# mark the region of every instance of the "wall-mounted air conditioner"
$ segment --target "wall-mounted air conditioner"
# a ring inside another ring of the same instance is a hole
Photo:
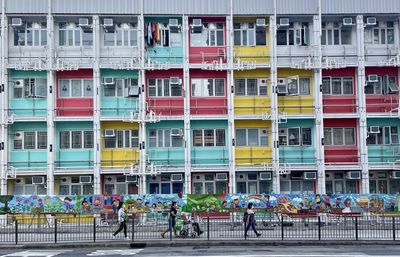
[[[342,22],[344,26],[349,26],[353,25],[353,19],[350,17],[346,17],[345,19],[344,17]]]
[[[374,83],[374,82],[378,82],[379,80],[379,79],[378,75],[368,75],[367,80],[367,82]]]
[[[318,177],[317,176],[316,172],[304,172],[304,179],[307,180],[314,180]]]
[[[135,175],[131,176],[127,175],[126,178],[126,182],[131,183],[136,183],[137,181],[137,176]]]
[[[88,27],[90,26],[89,19],[87,18],[79,18],[79,26],[82,27]]]
[[[272,173],[270,172],[260,172],[260,180],[272,180]]]
[[[131,85],[127,88],[126,89],[127,91],[125,95],[128,97],[135,97],[139,96],[139,87],[136,85]]]
[[[266,25],[266,20],[263,18],[260,18],[256,19],[256,26],[259,27],[265,27]]]
[[[289,18],[280,18],[279,21],[279,27],[287,27],[290,25],[290,21]]]
[[[42,176],[33,176],[32,179],[32,184],[45,184],[45,178]]]
[[[369,133],[376,134],[376,133],[380,133],[380,127],[378,126],[370,126],[369,129]]]
[[[113,77],[104,77],[103,80],[103,84],[106,85],[114,85],[115,83],[115,81]]]
[[[14,88],[23,88],[24,84],[24,80],[22,79],[18,79],[20,80],[15,80],[14,83]]]
[[[179,25],[178,19],[169,19],[169,21],[168,25],[170,28],[173,27],[178,27]]]
[[[375,26],[377,23],[376,17],[367,17],[366,25],[369,26]]]
[[[350,171],[346,173],[346,178],[349,179],[360,179],[361,177],[360,171]]]
[[[203,24],[202,26],[202,20],[200,19],[193,19],[192,22],[191,26],[192,32],[193,33],[201,33],[202,31]]]
[[[110,33],[114,32],[115,27],[114,24],[113,19],[109,18],[104,18],[103,22],[103,26],[106,32],[110,32]]]
[[[115,137],[115,131],[112,129],[105,129],[104,132],[104,137]]]
[[[179,182],[183,181],[183,177],[182,174],[171,174],[171,181]]]
[[[227,174],[225,173],[216,173],[216,181],[227,181],[228,179]]]
[[[11,26],[14,28],[19,28],[23,27],[24,23],[23,25],[23,22],[21,18],[12,18],[11,21]]]
[[[71,178],[69,177],[61,177],[60,180],[60,184],[70,184],[71,180]]]
[[[172,84],[181,84],[181,79],[178,77],[170,77],[169,81],[171,85]]]
[[[288,94],[287,81],[287,79],[279,78],[278,78],[277,82],[276,93],[279,95],[284,95]]]
[[[25,179],[23,178],[19,178],[15,179],[15,184],[25,184]]]
[[[115,177],[113,176],[106,176],[105,179],[105,181],[103,182],[108,183],[114,183],[115,181]]]
[[[15,132],[14,135],[14,140],[23,140],[23,132]]]
[[[79,176],[79,183],[84,184],[88,184],[92,183],[92,177],[90,176]]]
[[[400,179],[400,171],[392,171],[391,176],[391,178],[396,179]]]

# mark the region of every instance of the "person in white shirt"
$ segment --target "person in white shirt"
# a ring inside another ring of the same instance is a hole
[[[245,237],[248,237],[247,233],[250,228],[251,227],[253,231],[254,231],[257,237],[260,237],[261,235],[261,233],[258,233],[255,227],[255,214],[252,208],[253,208],[253,203],[249,203],[248,206],[246,213],[247,211],[247,220],[245,220],[246,224],[245,233]]]
[[[127,236],[127,227],[126,220],[128,216],[127,215],[125,212],[123,203],[119,200],[118,200],[113,203],[117,205],[118,205],[118,219],[119,227],[117,231],[113,233],[113,238],[115,239],[117,234],[123,230],[124,230],[124,235],[126,240],[130,240],[129,239]]]

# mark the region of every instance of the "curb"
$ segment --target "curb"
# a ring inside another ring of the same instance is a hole
[[[357,241],[345,241],[329,240],[317,241],[313,240],[307,241],[300,241],[296,240],[290,241],[271,241],[253,240],[248,240],[215,241],[200,241],[196,240],[174,241],[159,240],[155,241],[119,242],[109,242],[87,243],[74,243],[40,244],[30,244],[8,245],[0,245],[0,249],[51,249],[74,248],[95,248],[101,247],[105,248],[112,247],[140,248],[151,247],[205,247],[228,246],[326,246],[339,245],[337,246],[346,245],[399,245],[399,241],[367,241],[363,240]]]

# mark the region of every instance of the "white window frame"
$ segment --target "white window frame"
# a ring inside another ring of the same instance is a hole
[[[383,76],[378,76],[378,82],[367,82],[367,84],[365,87],[365,94],[368,95],[389,95],[391,90],[390,89],[390,85],[395,85],[398,89],[398,80],[396,76],[389,75],[385,75]],[[367,90],[371,87],[372,87],[373,93],[367,92]]]
[[[391,45],[395,44],[395,34],[394,21],[379,21],[375,26],[367,27],[364,30],[364,34],[365,42],[366,44],[377,45]],[[391,34],[391,38],[389,37],[389,33]],[[390,44],[389,41],[393,41]]]
[[[284,27],[278,29],[277,34],[279,30],[280,31],[284,31],[286,34],[286,44],[278,44],[278,38],[277,41],[277,45],[280,46],[309,46],[311,43],[311,35],[309,27],[311,25],[307,22],[291,22],[288,28]],[[293,36],[293,38],[290,37],[291,33]],[[293,42],[290,42],[292,38]]]
[[[24,81],[23,86],[24,87],[15,87],[15,83],[18,79],[14,80],[13,86],[14,88],[13,92],[13,96],[15,99],[28,98],[46,98],[47,96],[47,79],[45,78],[26,78],[22,79]]]
[[[103,97],[107,97],[105,98],[111,97],[115,97],[122,98],[127,97],[127,90],[129,90],[129,86],[137,86],[138,88],[138,79],[136,78],[114,78],[114,81],[115,83],[111,85],[107,85],[103,84]],[[114,94],[105,96],[106,91],[106,87],[113,87],[113,88]],[[118,89],[118,82],[120,82],[122,83],[121,87],[122,87],[119,91]]]
[[[353,127],[347,127],[343,128],[335,127],[330,127],[328,128],[324,128],[324,144],[330,146],[354,146],[356,145],[355,128]],[[342,144],[335,144],[334,140],[333,129],[341,129],[342,131]],[[346,140],[345,133],[346,129],[351,129],[353,132],[353,144],[346,144]],[[327,137],[331,138],[329,139],[329,141]]]
[[[193,147],[224,147],[226,146],[226,133],[225,129],[219,128],[215,129],[211,129],[211,128],[209,129],[193,129],[192,132],[193,138],[192,143]],[[211,146],[206,146],[205,143],[205,130],[213,130],[213,145]],[[195,131],[201,131],[202,133],[201,140],[202,138],[202,145],[200,146],[196,146],[195,144],[194,135]],[[224,139],[223,145],[219,145],[217,146],[217,137],[216,135],[217,131],[224,131]]]
[[[279,145],[284,146],[294,147],[303,146],[311,146],[313,145],[312,136],[312,128],[306,127],[290,127],[286,128],[280,128],[277,130],[283,130],[285,131],[285,135],[280,135],[278,136],[279,140],[278,139]],[[299,140],[298,138],[299,144],[292,144],[290,143],[289,134],[289,130],[292,130],[290,129],[294,129],[299,131]],[[306,129],[310,129],[311,144],[305,144],[303,138],[303,130],[305,130]],[[281,138],[283,138],[285,139],[281,141]]]
[[[268,83],[269,85],[269,80],[265,78],[236,78],[234,82],[235,82],[235,96],[267,96],[268,94],[268,84],[265,89],[265,93],[266,94],[262,93],[261,87],[262,88],[260,84],[261,80],[266,80]],[[255,95],[251,94],[249,94],[248,89],[249,80],[256,80],[257,84],[257,92]],[[245,90],[244,94],[238,94],[239,91],[238,86],[239,81],[244,81],[244,90]]]
[[[226,80],[223,78],[214,78],[210,79],[206,78],[192,78],[191,81],[191,93],[192,97],[217,97],[225,97],[226,95]],[[222,95],[216,95],[216,82],[218,79],[219,83],[222,79],[223,81],[223,90],[224,94]],[[201,88],[200,91],[200,95],[195,95],[194,85],[193,82],[194,80],[199,81],[200,81]],[[208,89],[209,80],[210,81],[212,81],[213,85],[212,91],[213,89],[212,95],[205,95],[205,92],[209,92]]]
[[[62,150],[73,149],[71,150],[80,149],[92,149],[94,148],[94,138],[91,140],[93,143],[90,148],[90,145],[86,141],[85,135],[87,135],[87,132],[92,132],[92,137],[93,135],[93,131],[87,130],[62,130],[60,131],[59,132],[59,149]],[[81,147],[79,148],[73,148],[73,138],[72,133],[75,132],[81,132]],[[66,147],[62,146],[62,138],[61,134],[63,133],[68,133],[69,137],[69,147]]]
[[[182,84],[171,84],[169,78],[151,78],[153,79],[148,79],[148,83],[149,97],[155,98],[156,97],[182,97]],[[181,88],[179,89],[180,95],[174,96],[176,95],[172,95],[172,88],[177,85]],[[150,93],[151,91],[150,89],[154,90],[155,94]],[[169,94],[165,94],[165,91],[167,87],[168,93]],[[160,93],[158,89],[161,88],[161,94],[158,93]],[[154,84],[152,83],[150,82],[154,82]]]
[[[183,131],[184,130],[180,128],[173,128],[169,129],[149,129],[149,137],[148,135],[149,141],[149,148],[182,148],[183,146],[183,132],[182,132],[182,136],[180,136],[172,135],[172,130],[178,130]],[[178,146],[174,146],[173,141],[175,141],[176,140],[181,141],[181,144]],[[152,135],[151,131],[155,131],[155,136]],[[151,140],[155,140],[155,144],[150,142]],[[167,138],[169,134],[169,138],[167,142],[166,140],[166,136]],[[160,137],[160,133],[162,137],[161,139]],[[167,143],[169,140],[169,144]]]
[[[237,46],[255,46],[256,44],[256,27],[254,22],[252,23],[243,23],[235,22],[234,25],[234,38],[235,36],[234,45]],[[238,35],[239,36],[240,44],[236,44],[236,40]],[[251,36],[253,39],[253,44],[250,44],[249,39]],[[246,36],[246,40],[244,40],[244,35]],[[239,35],[236,34],[239,33]],[[238,26],[239,28],[236,27]]]
[[[84,32],[81,27],[77,25],[76,23],[74,28],[68,26],[72,23],[65,23],[63,22],[58,24],[59,28],[59,34],[58,32],[59,38],[58,37],[59,42],[59,46],[64,47],[89,47],[93,46],[93,40],[94,42],[93,34],[93,30],[90,32]],[[87,42],[83,40],[84,34],[91,34],[91,40]],[[64,33],[65,38],[65,42],[62,42],[62,33]],[[76,41],[76,39],[77,33],[79,36],[79,45]],[[72,42],[70,38],[70,37],[72,37]]]
[[[93,98],[94,94],[93,93],[94,86],[93,83],[93,79],[59,79],[58,82],[58,98]],[[72,93],[72,82],[74,81],[79,81],[81,82],[80,89],[80,96],[73,96]],[[62,81],[68,81],[68,85],[66,91],[68,92],[68,96],[61,96],[61,90],[65,89],[60,87],[62,86]],[[91,85],[90,90],[87,90],[87,88],[84,88],[89,84],[85,84],[89,82],[90,82]],[[87,91],[91,91],[91,95],[89,96],[84,94],[85,90]]]
[[[322,26],[321,43],[323,45],[331,45],[329,46],[338,45],[352,45],[353,43],[352,37],[353,31],[353,26],[343,26],[341,22],[322,22]],[[350,30],[350,35],[351,35],[349,44],[342,42],[346,39],[342,38],[342,33],[344,33],[344,31],[347,31]],[[337,43],[335,43],[335,33],[337,33],[338,34]]]
[[[353,77],[334,77],[328,76],[322,78],[322,89],[323,95],[354,95],[354,81]],[[333,93],[333,80],[335,80],[336,79],[340,79],[341,81],[341,83],[340,94]],[[346,81],[350,81],[351,79],[352,87],[351,93],[344,93],[345,86],[344,82]],[[324,84],[324,80],[327,81],[329,80],[329,92],[325,89],[327,89]]]
[[[137,23],[128,23],[129,27],[130,28],[122,28],[121,25],[115,25],[114,24],[115,28],[112,32],[108,32],[104,31],[102,43],[104,47],[137,47],[138,45],[138,34]],[[105,39],[107,34],[113,34],[114,37],[113,44],[106,44],[106,42],[112,42]],[[136,39],[132,40],[131,36],[136,34]],[[126,35],[127,36],[127,40],[125,40]],[[121,35],[120,39],[119,35]],[[120,44],[118,43],[121,42]]]
[[[380,132],[378,133],[369,133],[367,140],[367,145],[399,145],[398,131],[398,127],[396,126],[380,126],[379,128]],[[368,131],[370,131],[370,127],[368,127]],[[385,140],[387,140],[388,138],[389,142]],[[374,142],[371,141],[373,140]]]
[[[132,130],[114,130],[114,136],[112,137],[104,137],[104,131],[106,130],[103,130],[104,143],[104,149],[119,149],[138,148],[139,146],[139,131],[136,129]],[[108,146],[106,142],[107,141],[111,141],[109,142],[110,144],[113,139],[114,141],[114,146]],[[118,142],[122,142],[121,146]]]
[[[25,28],[21,29],[14,29],[14,40],[13,45],[15,46],[26,47],[37,47],[46,46],[47,44],[47,33],[46,22],[37,22],[37,24],[41,27],[39,28],[34,28],[32,22],[26,22],[23,27]],[[17,39],[17,35],[19,39],[19,35],[23,33],[24,33],[24,36],[22,40]],[[31,35],[29,36],[30,40],[28,40],[28,35]]]
[[[269,134],[268,128],[236,128],[235,130],[236,146],[239,147],[267,147],[269,144]],[[253,129],[258,130],[258,143],[259,144],[250,146],[249,143],[249,130],[255,130]],[[237,130],[244,130],[245,132],[245,145],[239,145],[238,142]],[[262,132],[263,130],[267,130],[267,136],[261,135],[263,134]],[[267,144],[262,144],[262,138],[266,138],[266,140]]]
[[[46,150],[47,148],[47,131],[14,131],[13,135],[13,149],[16,150]],[[25,133],[35,133],[34,146],[34,148],[26,148],[25,145]],[[14,138],[14,134],[17,132],[22,134],[22,139],[20,140],[15,140]],[[42,141],[42,144],[39,143],[39,138],[43,136],[44,135],[46,139],[44,145]],[[21,143],[21,148],[15,148],[15,142],[18,141]]]
[[[190,37],[190,46],[193,47],[221,47],[225,46],[225,23],[223,22],[203,22],[202,27],[202,32],[200,33],[193,33],[191,30]],[[217,32],[222,32],[222,45],[218,45],[218,35],[220,35],[221,34]],[[200,44],[194,44],[194,42],[198,40],[194,40],[192,39],[196,36],[197,37],[201,37],[201,41]],[[223,28],[218,28],[221,24]],[[213,37],[214,38],[214,42],[212,42]]]

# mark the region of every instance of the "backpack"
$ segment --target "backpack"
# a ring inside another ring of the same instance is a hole
[[[246,223],[248,219],[248,215],[247,211],[245,212],[244,213],[243,218],[243,222]]]

